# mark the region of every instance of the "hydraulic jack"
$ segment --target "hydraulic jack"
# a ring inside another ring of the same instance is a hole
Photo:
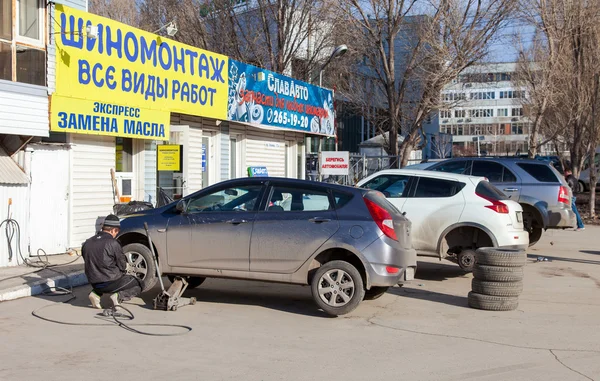
[[[186,279],[180,276],[176,276],[168,290],[166,290],[162,279],[162,274],[158,263],[158,259],[152,242],[147,223],[144,221],[144,226],[148,240],[148,243],[153,256],[154,263],[161,288],[161,292],[153,301],[154,310],[175,311],[180,307],[188,305],[194,305],[197,299],[193,297],[187,298],[182,297],[183,294],[188,287],[188,283]]]

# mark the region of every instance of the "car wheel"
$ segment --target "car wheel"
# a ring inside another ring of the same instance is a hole
[[[205,277],[186,277],[186,279],[188,283],[188,289],[199,287],[206,279]],[[175,275],[169,275],[167,276],[170,282],[173,283],[175,279]]]
[[[357,269],[351,264],[345,261],[336,260],[327,263],[317,269],[311,283],[311,289],[313,297],[317,305],[325,312],[330,315],[337,316],[346,314],[354,310],[364,298],[365,292],[362,277]]]
[[[527,256],[525,250],[516,250],[489,248],[480,248],[476,250],[476,260],[478,264],[494,266],[509,267],[520,267],[526,265],[527,261]]]
[[[131,274],[143,281],[144,287],[142,291],[143,292],[147,291],[153,287],[157,282],[156,269],[151,250],[145,245],[138,243],[133,243],[122,247],[127,260]]]
[[[584,193],[586,191],[586,187],[584,183],[581,180],[580,182],[579,180],[578,185],[577,193]]]
[[[474,266],[476,262],[476,251],[469,249],[465,249],[460,251],[457,255],[457,261],[460,268],[467,272],[472,272]]]
[[[517,282],[523,280],[523,267],[506,267],[492,266],[476,264],[473,270],[473,274],[476,279],[484,281],[501,282]]]
[[[536,244],[541,238],[543,231],[544,230],[540,227],[535,226],[529,229],[529,247],[530,247]]]
[[[390,287],[380,287],[374,286],[369,289],[370,290],[365,290],[365,293],[364,300],[374,300],[379,298],[386,293],[389,288]]]
[[[474,293],[493,296],[514,297],[518,297],[523,290],[523,281],[515,282],[493,282],[483,281],[476,279],[472,279],[472,290]]]
[[[506,311],[515,310],[518,306],[518,297],[509,297],[493,296],[480,294],[473,292],[469,292],[468,297],[468,305],[473,308],[485,310],[496,311]]]

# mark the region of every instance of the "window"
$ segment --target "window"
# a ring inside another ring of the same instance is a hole
[[[514,117],[519,116],[523,116],[523,108],[512,108],[511,113],[512,116]]]
[[[441,110],[440,113],[440,117],[443,118],[451,118],[452,116],[452,114],[450,110]]]
[[[492,92],[474,92],[470,94],[470,99],[474,100],[478,100],[495,99],[495,92],[491,91]]]
[[[493,109],[473,109],[468,111],[470,111],[470,116],[474,118],[491,117],[493,116]]]
[[[523,134],[523,124],[521,123],[513,123],[511,127],[511,133],[514,135],[519,135]]]
[[[313,211],[321,211],[333,209],[330,203],[329,194],[325,191],[311,190],[287,187],[278,187],[274,187],[267,207],[267,211],[272,212],[279,212],[284,211],[288,212]]]
[[[475,190],[476,194],[486,197],[490,199],[499,201],[503,200],[507,200],[509,198],[505,194],[498,189],[487,181],[480,181],[477,186]]]
[[[12,0],[0,0],[0,38],[8,40],[12,40]]]
[[[16,50],[17,74],[17,82],[25,83],[43,86],[46,86],[46,66],[45,51],[42,50],[26,48],[18,45]]]
[[[40,0],[0,0],[0,79],[44,86],[46,85],[46,55],[43,43],[43,19],[45,3]],[[36,49],[32,47],[40,46]]]
[[[12,49],[10,44],[0,41],[0,79],[11,81],[12,79]]]
[[[128,138],[116,137],[116,164],[115,166],[116,172],[133,172],[133,139]]]
[[[406,197],[407,186],[410,178],[409,176],[401,175],[381,175],[369,181],[361,186],[364,188],[376,190],[382,192],[386,197],[391,198],[397,198]]]
[[[507,117],[508,115],[508,110],[507,108],[504,108],[496,110],[498,111],[498,117]]]
[[[40,40],[40,13],[39,0],[17,0],[18,32],[19,36],[36,40]]]
[[[463,183],[454,181],[423,177],[419,177],[414,197],[417,198],[432,198],[451,197],[457,194],[466,185]]]
[[[258,197],[262,189],[262,185],[251,185],[247,186],[243,186],[227,188],[210,194],[194,197],[190,197],[187,207],[187,213],[209,212],[230,211],[239,211],[239,212],[256,210]]]
[[[335,204],[336,209],[339,209],[344,206],[351,200],[353,196],[350,194],[338,192],[334,192],[334,196]]]
[[[454,111],[456,119],[457,118],[465,118],[466,116],[466,110],[462,109],[464,110],[456,110]]]
[[[541,182],[548,182],[555,183],[560,182],[548,164],[519,163],[517,165],[524,170],[530,175],[537,180]]]
[[[516,177],[503,165],[495,162],[484,160],[474,160],[472,167],[472,171],[471,176],[477,176],[486,177],[489,181],[494,183],[507,182],[516,182]]]
[[[431,170],[450,173],[461,174],[469,174],[470,170],[470,161],[466,160],[452,160],[448,161],[445,161],[431,168]]]

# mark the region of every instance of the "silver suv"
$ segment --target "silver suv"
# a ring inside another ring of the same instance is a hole
[[[537,160],[513,158],[453,158],[435,164],[426,169],[429,170],[485,177],[511,199],[520,203],[523,209],[524,228],[529,232],[529,245],[531,246],[538,242],[542,235],[543,230],[572,228],[577,223],[571,207],[572,192],[563,176],[548,163]]]
[[[139,277],[144,280],[146,291],[156,283],[155,270],[143,226],[147,221],[163,274],[187,276],[191,287],[199,286],[207,277],[230,278],[310,285],[314,300],[321,309],[330,315],[343,315],[355,309],[362,300],[377,298],[400,281],[413,279],[416,267],[416,252],[412,249],[410,233],[411,224],[380,192],[344,186],[283,178],[246,178],[223,182],[194,193],[175,203],[127,217],[121,223],[121,231],[118,238],[131,265]]]

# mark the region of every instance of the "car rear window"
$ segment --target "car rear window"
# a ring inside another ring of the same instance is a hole
[[[469,167],[470,161],[466,160],[459,160],[455,161],[451,160],[448,160],[429,168],[430,170],[449,173],[460,174],[469,174],[470,169]]]
[[[345,205],[352,199],[353,195],[346,193],[339,192],[335,191],[334,194],[335,205],[336,209],[339,209]]]
[[[487,198],[500,201],[501,200],[507,200],[508,198],[504,193],[494,186],[487,181],[482,181],[478,183],[478,184],[475,190],[476,194],[483,196]]]
[[[530,175],[537,180],[541,182],[550,182],[555,183],[559,182],[559,181],[555,174],[549,166],[548,164],[519,163],[517,165],[524,170]]]
[[[466,184],[456,181],[439,179],[424,177],[419,177],[414,197],[417,198],[436,198],[451,197],[457,194]]]

